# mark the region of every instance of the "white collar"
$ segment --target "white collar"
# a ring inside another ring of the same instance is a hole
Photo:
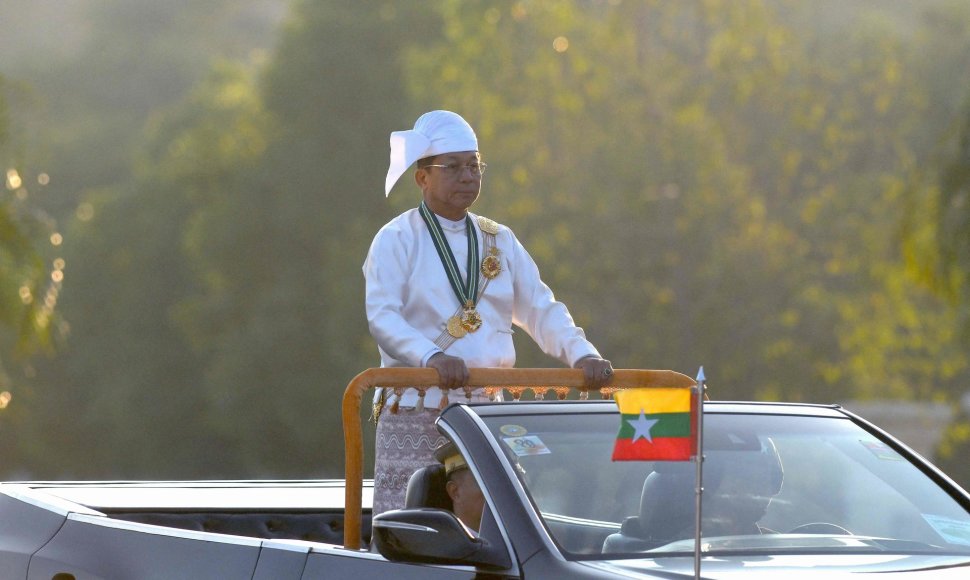
[[[454,221],[436,214],[434,214],[444,230],[455,232],[464,231],[466,227],[465,217],[458,221]]]

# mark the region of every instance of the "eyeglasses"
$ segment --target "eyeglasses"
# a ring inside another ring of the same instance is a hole
[[[423,167],[434,167],[441,168],[445,174],[450,177],[456,177],[462,174],[463,170],[468,169],[473,177],[480,177],[484,174],[488,164],[484,162],[477,162],[466,165],[455,163],[445,165],[439,164],[430,164]]]

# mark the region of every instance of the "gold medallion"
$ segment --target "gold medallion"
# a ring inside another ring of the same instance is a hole
[[[463,321],[461,317],[457,316],[451,316],[447,322],[447,330],[450,335],[455,338],[461,338],[466,335],[468,331],[466,329],[463,325]]]
[[[483,259],[481,266],[481,271],[484,276],[489,279],[492,279],[499,275],[501,271],[501,265],[500,261],[496,255],[489,255]]]
[[[492,220],[483,216],[477,216],[477,220],[480,228],[483,232],[493,235],[496,235],[499,231],[499,224]]]
[[[474,308],[474,306],[470,307],[466,307],[461,317],[461,327],[468,332],[475,332],[481,327],[482,321],[481,317]]]

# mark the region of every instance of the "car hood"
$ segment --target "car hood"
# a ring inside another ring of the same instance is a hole
[[[789,555],[706,556],[702,561],[701,578],[713,580],[764,578],[784,578],[788,580],[801,580],[823,576],[827,579],[849,578],[859,580],[861,574],[878,574],[872,579],[885,580],[944,580],[970,577],[970,556],[958,555],[843,554],[801,554]],[[625,578],[693,578],[694,565],[692,557],[653,558],[582,562],[587,566]]]

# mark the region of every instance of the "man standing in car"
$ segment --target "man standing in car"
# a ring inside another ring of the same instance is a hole
[[[475,132],[463,118],[450,111],[432,111],[420,117],[412,130],[395,132],[391,135],[391,160],[386,182],[386,195],[409,166],[416,163],[415,182],[423,194],[419,206],[396,217],[376,234],[363,267],[366,284],[366,309],[370,332],[378,343],[382,367],[408,366],[436,368],[443,388],[380,390],[375,399],[375,417],[378,421],[376,446],[374,514],[402,507],[408,478],[417,468],[434,462],[433,451],[443,440],[432,425],[439,411],[449,402],[448,390],[466,386],[469,367],[510,367],[514,365],[513,324],[525,330],[544,352],[573,367],[583,369],[586,387],[597,388],[607,383],[614,372],[608,360],[603,359],[539,275],[536,264],[508,227],[467,211],[479,197],[486,164],[482,161]],[[487,400],[483,389],[465,389],[463,396],[470,401]]]

